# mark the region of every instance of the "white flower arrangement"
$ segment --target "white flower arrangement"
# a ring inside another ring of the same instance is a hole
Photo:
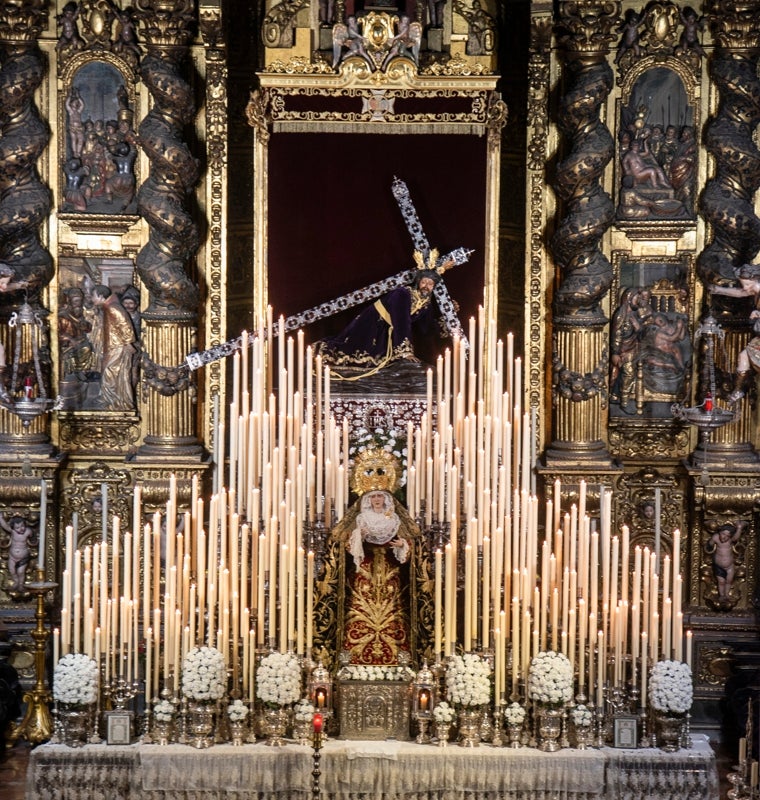
[[[249,713],[248,707],[244,704],[242,700],[238,698],[228,705],[227,712],[230,721],[235,722],[243,722],[247,717]]]
[[[223,655],[218,649],[204,646],[194,648],[186,654],[182,667],[182,692],[187,698],[198,701],[220,700],[224,695],[227,685],[227,671]]]
[[[507,706],[504,713],[504,717],[507,724],[511,726],[519,726],[523,724],[526,716],[526,711],[523,706],[516,702],[513,702]]]
[[[364,681],[397,681],[408,680],[411,674],[409,667],[403,666],[358,665],[349,665],[344,673],[345,679],[349,680]]]
[[[99,670],[95,661],[83,653],[70,653],[61,658],[55,666],[53,680],[53,695],[55,700],[60,703],[79,706],[94,704],[97,700],[98,690]]]
[[[294,706],[294,717],[297,722],[312,722],[316,709],[312,702],[307,698],[303,698]]]
[[[549,706],[559,706],[571,701],[573,694],[573,670],[570,661],[564,654],[554,651],[542,651],[532,658],[530,667],[528,685],[528,697],[536,703]]]
[[[693,697],[693,686],[691,668],[686,664],[679,661],[664,660],[658,662],[653,666],[649,686],[649,702],[656,711],[683,714],[690,710]]]
[[[256,693],[258,698],[271,707],[289,705],[298,701],[301,695],[301,668],[297,657],[291,653],[271,652],[261,660],[256,673]]]
[[[578,704],[571,709],[570,714],[573,722],[576,727],[589,727],[592,722],[592,713],[590,708],[584,704]]]
[[[167,699],[162,699],[154,705],[154,717],[157,722],[170,722],[173,718],[175,711],[174,704]]]
[[[402,473],[399,478],[398,483],[399,488],[406,484],[407,473],[406,466],[407,450],[405,436],[394,429],[386,430],[379,427],[371,430],[361,427],[356,430],[356,437],[354,441],[349,447],[349,454],[351,466],[353,466],[356,456],[367,449],[380,448],[393,455],[398,461],[402,468]]]
[[[436,723],[441,724],[449,724],[454,721],[456,714],[455,709],[445,700],[438,703],[434,708],[432,714]]]
[[[490,700],[490,668],[487,661],[473,653],[466,653],[462,655],[454,655],[449,661],[446,673],[447,699],[456,705],[468,707],[486,705]]]

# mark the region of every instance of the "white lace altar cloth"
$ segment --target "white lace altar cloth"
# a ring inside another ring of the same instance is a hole
[[[477,748],[462,748],[453,743],[445,748],[406,742],[375,743],[329,740],[321,751],[320,800],[651,800],[718,800],[718,781],[714,755],[705,737],[694,736],[694,747],[668,755],[657,750],[562,750],[551,754],[532,749],[495,748],[484,744]],[[182,745],[137,745],[123,746],[90,745],[76,750],[59,745],[43,745],[31,752],[27,777],[27,800],[312,800],[313,750],[293,744],[274,749],[261,744],[241,746],[220,745],[201,751]]]

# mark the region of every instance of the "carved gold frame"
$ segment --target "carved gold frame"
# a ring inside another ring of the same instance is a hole
[[[617,250],[612,253],[613,279],[609,292],[610,316],[614,313],[621,289],[621,268],[624,261],[635,261],[641,264],[651,263],[684,268],[685,283],[689,294],[687,312],[690,320],[695,319],[701,296],[697,297],[697,283],[695,273],[695,259],[693,254],[684,252],[676,256],[633,256],[630,252]],[[660,401],[673,402],[673,398],[669,395],[653,393],[643,390],[641,401],[645,403]],[[690,389],[692,395],[696,368],[692,364],[692,373],[689,377]],[[670,418],[656,418],[646,420],[650,424],[657,424],[659,420],[670,423]],[[626,427],[625,423],[628,419],[619,417],[617,424]],[[638,420],[642,417],[636,416],[631,420]],[[610,338],[612,331],[610,326],[609,332]]]
[[[419,75],[412,63],[396,62],[385,72],[370,73],[366,65],[350,59],[336,72],[322,64],[269,65],[271,71],[258,74],[260,88],[252,94],[247,110],[248,121],[254,130],[254,272],[252,305],[255,325],[265,324],[269,299],[268,270],[268,206],[269,182],[268,159],[270,137],[282,132],[338,133],[342,131],[379,134],[470,134],[488,137],[485,186],[484,298],[483,303],[487,319],[497,319],[498,285],[498,223],[501,128],[506,120],[506,107],[495,92],[497,76],[480,74],[479,70],[451,67],[445,75]],[[433,113],[395,114],[392,108],[396,97],[439,98],[470,98],[470,109],[450,116]],[[299,96],[325,98],[348,97],[361,99],[361,110],[345,113],[288,110],[288,100]]]
[[[667,69],[680,79],[693,116],[692,128],[696,131],[700,131],[702,127],[701,101],[699,87],[693,72],[686,63],[676,58],[650,55],[639,58],[626,74],[614,106],[615,110],[612,133],[616,140],[614,165],[614,201],[617,207],[621,185],[622,171],[620,165],[620,148],[617,139],[620,129],[622,109],[630,103],[633,90],[637,83],[650,69]],[[661,219],[627,220],[616,218],[613,225],[618,229],[624,231],[630,240],[653,240],[678,239],[687,231],[695,229],[700,222],[696,209],[693,218],[675,219]],[[700,185],[699,174],[704,167],[698,164],[695,187]]]
[[[65,163],[67,148],[67,116],[65,101],[73,85],[77,74],[82,68],[91,64],[102,63],[114,69],[121,75],[135,122],[132,128],[142,117],[142,111],[139,92],[135,82],[134,72],[126,62],[118,56],[106,51],[93,51],[87,50],[72,56],[61,71],[57,99],[57,139],[56,144],[59,168],[55,180],[57,186],[56,199],[59,205],[62,201],[66,181],[61,166]],[[112,234],[118,236],[126,234],[131,228],[137,225],[140,219],[136,214],[115,214],[62,212],[58,211],[58,216],[73,232],[86,235],[91,232]],[[137,190],[141,183],[140,151],[134,165],[134,170]]]

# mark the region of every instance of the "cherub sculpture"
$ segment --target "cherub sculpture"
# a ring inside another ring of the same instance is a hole
[[[703,25],[703,20],[690,6],[679,12],[684,28],[681,35],[679,44],[682,51],[686,53],[692,50],[701,56],[706,56],[705,51],[700,45],[698,37]]]
[[[8,522],[4,514],[0,511],[0,527],[8,536],[8,555],[7,568],[11,582],[10,589],[17,591],[22,591],[25,583],[27,567],[31,559],[31,545],[36,544],[37,532],[27,521],[23,516],[17,515],[12,516]]]
[[[79,14],[79,6],[73,0],[64,5],[62,13],[56,16],[56,20],[61,28],[61,34],[56,45],[56,51],[59,52],[70,50],[78,51],[84,48],[86,44],[79,32],[77,21]]]
[[[401,15],[397,34],[390,40],[391,44],[390,48],[382,64],[382,68],[385,69],[393,58],[402,57],[409,58],[418,64],[422,35],[422,27],[419,23],[411,21],[408,15]]]
[[[621,26],[622,36],[616,53],[615,62],[617,64],[626,52],[631,51],[636,58],[640,57],[641,51],[639,43],[639,34],[638,29],[641,19],[640,15],[633,9],[628,9],[624,20]]]
[[[373,71],[375,66],[366,49],[366,40],[359,30],[356,17],[352,15],[346,19],[346,24],[338,23],[333,28],[333,69],[350,57],[357,56],[365,60]]]

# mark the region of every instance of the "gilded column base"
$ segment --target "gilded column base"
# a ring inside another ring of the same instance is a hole
[[[38,457],[44,457],[55,453],[55,448],[50,439],[48,429],[49,422],[48,415],[44,414],[30,423],[29,427],[25,428],[20,418],[0,406],[0,459],[5,453],[25,457],[31,456]]]
[[[584,468],[605,469],[614,469],[619,466],[610,454],[605,443],[601,440],[586,442],[555,441],[547,449],[545,453],[546,469]]]
[[[139,457],[132,459],[131,468],[134,482],[142,487],[142,498],[144,509],[151,512],[158,509],[164,509],[169,498],[170,491],[169,486],[172,475],[176,482],[176,499],[178,507],[182,509],[193,508],[193,480],[197,477],[202,492],[207,473],[212,467],[211,459],[207,456],[202,459],[185,459],[175,456],[172,460],[155,458],[151,460]]]
[[[697,467],[724,468],[735,472],[737,465],[741,465],[742,471],[760,472],[760,456],[751,444],[747,442],[711,442],[700,442],[688,458],[690,466]]]
[[[175,437],[167,438],[156,436],[146,436],[131,461],[142,463],[148,461],[168,461],[180,463],[184,460],[190,460],[197,462],[204,460],[205,452],[203,446],[196,437]]]
[[[167,460],[200,459],[204,454],[203,444],[195,434],[197,427],[197,411],[193,378],[183,365],[186,354],[193,349],[196,339],[196,331],[193,316],[174,315],[171,319],[154,312],[144,314],[143,353],[144,379],[148,386],[148,393],[143,408],[147,432],[135,456],[139,460]],[[165,364],[177,365],[168,368]]]

